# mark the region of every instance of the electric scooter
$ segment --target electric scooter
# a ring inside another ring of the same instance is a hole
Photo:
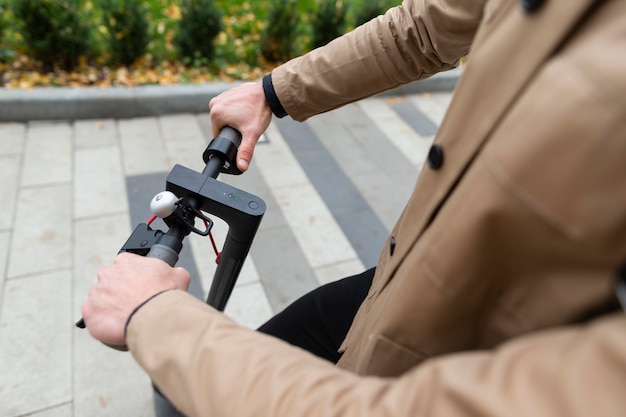
[[[216,260],[217,266],[206,302],[218,310],[223,311],[233,290],[242,267],[266,209],[266,204],[261,198],[217,180],[219,173],[239,175],[241,171],[236,167],[236,154],[241,142],[241,133],[230,127],[224,127],[217,136],[209,144],[203,154],[203,159],[206,165],[201,173],[176,164],[166,178],[166,190],[156,195],[149,204],[154,215],[148,222],[137,225],[119,252],[130,252],[141,255],[160,259],[173,267],[177,263],[184,239],[192,232],[203,236],[210,236],[213,221],[203,213],[208,213],[224,220],[229,227],[223,247]],[[183,416],[155,387],[155,406],[158,417],[176,417]],[[150,228],[150,223],[157,217],[162,219],[168,227],[167,232]],[[80,328],[86,327],[82,317],[75,325]],[[127,350],[126,346],[109,346],[118,350]],[[204,225],[201,229],[196,226],[197,220]]]

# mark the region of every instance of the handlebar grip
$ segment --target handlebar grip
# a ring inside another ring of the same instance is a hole
[[[243,137],[239,131],[226,125],[213,140],[209,144],[203,154],[203,160],[207,165],[202,173],[213,178],[217,178],[219,172],[235,175],[239,175],[243,172],[236,167],[236,156]]]
[[[167,263],[169,266],[174,267],[178,260],[178,254],[172,249],[167,246],[159,244],[155,244],[150,250],[146,256],[152,258],[159,259]]]
[[[229,126],[225,126],[220,131],[218,135],[218,137],[224,138],[229,140],[238,148],[241,144],[242,138],[242,134],[237,130]]]

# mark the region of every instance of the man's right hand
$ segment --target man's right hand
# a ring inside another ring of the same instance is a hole
[[[189,285],[190,279],[189,273],[181,267],[173,268],[161,260],[124,252],[117,255],[113,264],[101,268],[98,272],[98,282],[90,289],[88,297],[82,307],[82,313],[89,332],[95,338],[107,344],[117,346],[125,345],[125,326],[132,312],[140,305],[151,297],[164,291],[177,289],[186,291]]]
[[[209,104],[213,136],[216,137],[224,126],[229,126],[238,130],[242,135],[242,141],[237,154],[237,167],[242,171],[246,171],[252,158],[255,146],[259,138],[268,127],[272,117],[272,113],[266,101],[261,82],[242,84],[223,93],[212,99]]]

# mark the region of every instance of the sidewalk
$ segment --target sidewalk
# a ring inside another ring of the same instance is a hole
[[[195,170],[202,170],[202,154],[211,137],[208,113],[192,112],[120,119],[112,116],[70,121],[26,121],[0,122],[0,173],[5,209],[0,225],[0,417],[115,416],[154,416],[151,382],[127,353],[116,352],[91,339],[87,332],[72,325],[80,315],[80,308],[100,266],[110,262],[135,225],[148,219],[150,198],[163,189],[165,177],[175,162]],[[241,324],[254,328],[309,289],[375,265],[380,249],[410,193],[450,99],[450,92],[412,93],[401,96],[374,97],[300,123],[285,119],[274,120],[256,151],[250,171],[240,177],[222,175],[219,179],[260,197],[268,204],[266,213],[226,313]],[[193,292],[205,297],[215,266],[210,240],[192,235],[180,261],[194,276]],[[214,232],[219,246],[227,230],[223,222],[215,218]]]

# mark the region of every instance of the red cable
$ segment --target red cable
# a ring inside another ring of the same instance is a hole
[[[213,233],[209,232],[209,237],[215,253],[216,253],[216,257],[215,261],[218,265],[221,259],[221,252],[219,252],[212,234]]]
[[[152,215],[152,217],[150,217],[150,219],[145,223],[148,225],[150,225],[157,217],[156,215]]]

